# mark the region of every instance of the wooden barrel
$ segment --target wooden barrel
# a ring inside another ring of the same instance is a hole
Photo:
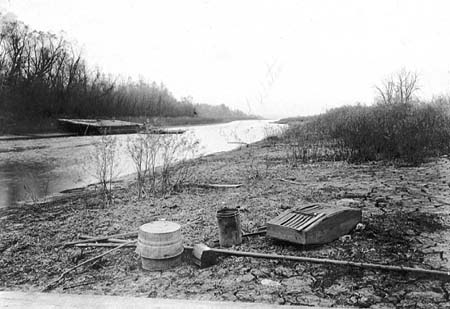
[[[146,270],[163,270],[178,265],[181,261],[181,255],[184,249],[182,242],[181,231],[180,225],[176,223],[168,221],[155,221],[143,225],[139,227],[138,235],[137,252],[141,256],[142,268]]]

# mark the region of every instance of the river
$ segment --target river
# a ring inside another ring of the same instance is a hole
[[[72,137],[8,141],[0,141],[0,208],[9,206],[23,200],[34,200],[66,190],[84,186],[98,182],[92,164],[89,159],[90,154],[94,151],[94,144],[100,140],[100,136],[77,136]],[[200,148],[199,155],[205,155],[225,151],[230,151],[242,145],[238,143],[251,143],[261,140],[269,133],[276,131],[281,126],[266,120],[247,120],[220,124],[184,127],[177,127],[177,129],[185,129],[187,134],[194,136],[199,142]],[[116,178],[135,172],[133,162],[127,150],[127,141],[136,137],[136,134],[115,135],[119,143],[118,156],[118,165],[114,172]]]

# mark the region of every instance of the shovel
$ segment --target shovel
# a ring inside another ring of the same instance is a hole
[[[355,262],[339,260],[305,257],[270,254],[240,251],[211,248],[204,244],[200,243],[195,245],[192,249],[193,262],[201,268],[209,267],[217,263],[216,257],[220,255],[248,257],[290,261],[314,263],[317,264],[326,264],[346,266],[356,267],[366,269],[372,269],[388,271],[406,272],[431,276],[443,277],[449,279],[450,277],[450,272],[407,267],[399,266],[376,264]]]

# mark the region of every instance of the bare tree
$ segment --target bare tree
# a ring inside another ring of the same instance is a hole
[[[414,72],[408,71],[403,69],[396,74],[383,82],[381,86],[375,86],[379,96],[379,101],[385,104],[392,104],[396,103],[405,104],[409,103],[414,100],[414,96],[419,89],[418,82],[418,74]]]

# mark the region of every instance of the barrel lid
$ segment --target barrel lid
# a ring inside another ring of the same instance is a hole
[[[182,227],[178,224],[170,221],[154,221],[140,226],[139,229],[140,231],[153,234],[157,234],[172,233],[178,231]]]

